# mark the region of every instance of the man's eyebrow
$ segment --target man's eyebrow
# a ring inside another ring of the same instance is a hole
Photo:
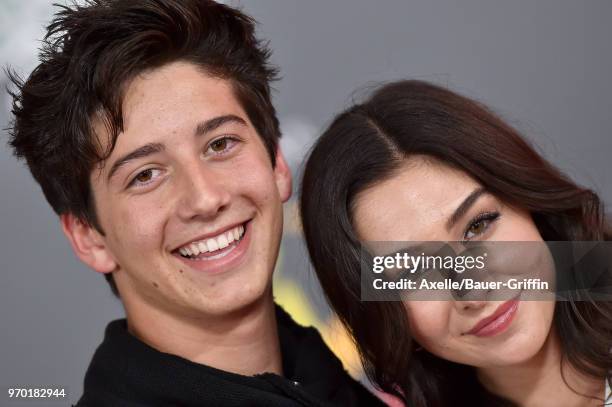
[[[232,114],[228,114],[212,118],[203,122],[199,123],[196,128],[195,135],[204,135],[214,130],[227,123],[234,123],[242,125],[247,126],[246,121],[240,117]]]
[[[130,161],[163,151],[164,149],[164,145],[160,143],[149,143],[133,151],[118,159],[112,166],[107,177],[108,182],[119,169]],[[204,135],[214,130],[227,123],[236,123],[247,127],[246,121],[237,115],[229,114],[227,115],[218,116],[199,123],[196,127],[195,134],[198,135]]]
[[[107,178],[107,182],[111,179],[114,174],[123,166],[129,162],[133,160],[151,155],[163,151],[165,148],[163,144],[159,143],[150,143],[140,147],[116,160],[113,164],[108,174]]]
[[[486,188],[480,187],[471,192],[455,210],[454,212],[448,220],[446,224],[446,229],[450,230],[454,225],[470,208],[478,199],[479,197],[487,192]]]

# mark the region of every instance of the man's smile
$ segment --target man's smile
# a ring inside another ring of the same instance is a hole
[[[173,251],[173,254],[189,267],[198,271],[215,274],[233,269],[243,262],[246,256],[250,242],[251,220],[229,228],[221,232],[216,232],[207,236],[200,237],[184,245]]]
[[[200,237],[178,248],[177,250],[184,258],[196,259],[206,257],[215,256],[223,252],[225,248],[236,245],[244,235],[246,221],[237,226],[232,227],[214,235],[208,236]]]

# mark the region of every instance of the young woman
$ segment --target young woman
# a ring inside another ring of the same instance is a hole
[[[365,102],[349,108],[332,122],[312,151],[305,168],[301,194],[301,213],[304,232],[313,265],[329,302],[355,340],[367,375],[378,387],[403,399],[407,406],[603,406],[612,367],[612,303],[569,295],[568,301],[487,301],[482,299],[437,301],[363,302],[360,297],[360,241],[603,241],[611,239],[600,201],[594,192],[578,186],[542,158],[516,131],[479,103],[437,86],[419,81],[401,81],[381,87]],[[494,329],[485,326],[492,320],[497,321]]]

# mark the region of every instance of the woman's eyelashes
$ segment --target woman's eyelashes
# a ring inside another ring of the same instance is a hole
[[[484,212],[479,214],[471,220],[464,232],[463,236],[463,240],[470,240],[478,237],[484,234],[489,228],[494,221],[498,220],[500,214],[496,211],[491,212]]]

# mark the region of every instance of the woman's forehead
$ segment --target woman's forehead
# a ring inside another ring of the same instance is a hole
[[[416,158],[410,158],[389,177],[360,192],[356,197],[353,207],[353,218],[357,234],[365,240],[385,240],[396,239],[401,236],[403,240],[429,240],[442,231],[448,218],[467,196],[481,185],[465,173],[435,160]]]

